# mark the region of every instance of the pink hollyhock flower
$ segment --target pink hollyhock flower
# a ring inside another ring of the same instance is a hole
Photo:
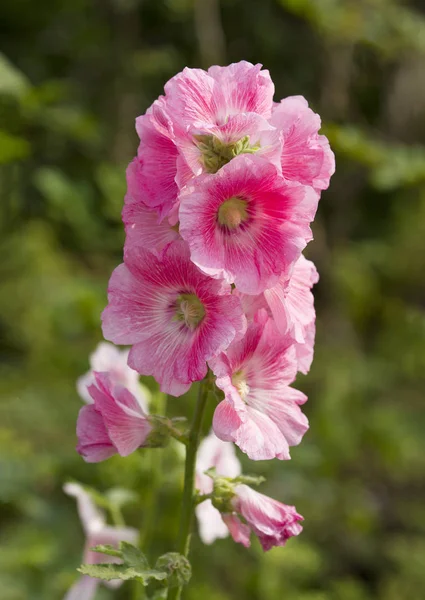
[[[240,155],[223,167],[214,175],[206,175],[198,178],[180,194],[180,234],[189,244],[192,261],[209,275],[234,283],[239,291],[250,294],[257,294],[276,284],[282,274],[288,272],[312,236],[309,224],[314,217],[319,197],[311,188],[286,182],[271,164],[257,156]]]
[[[225,393],[225,398],[216,408],[213,420],[213,428],[216,435],[224,441],[234,441],[252,460],[261,460],[275,458],[290,459],[289,446],[298,445],[308,427],[308,420],[299,408],[307,399],[303,393],[288,386],[294,381],[297,370],[297,361],[295,348],[290,338],[282,338],[265,311],[260,310],[256,318],[249,326],[245,338],[232,344],[225,353],[209,361],[210,366],[216,377],[216,385]]]
[[[94,403],[83,407],[80,411],[77,423],[77,435],[79,442],[77,446],[77,450],[87,462],[100,462],[117,453],[123,456],[127,456],[144,445],[152,429],[151,424],[148,417],[134,395],[129,390],[118,384],[113,384],[108,372],[102,373],[94,372],[95,383],[88,388]]]
[[[79,484],[69,483],[64,486],[65,493],[76,498],[80,518],[86,537],[85,549],[82,562],[86,564],[109,563],[120,563],[119,559],[94,552],[90,548],[100,545],[111,545],[117,547],[122,540],[137,545],[138,531],[132,528],[107,526],[103,513],[97,509],[88,493]],[[101,583],[113,589],[118,587],[123,583],[118,580],[106,582],[83,575],[75,583],[65,596],[64,600],[92,600],[96,594],[97,586]]]
[[[165,249],[161,260],[142,248],[130,247],[126,253],[125,262],[114,270],[109,285],[109,303],[102,315],[104,336],[116,343],[132,344],[128,363],[140,373],[153,376],[161,385],[162,391],[179,396],[188,390],[192,382],[203,379],[207,372],[206,361],[225,350],[235,338],[243,335],[246,324],[239,298],[232,295],[230,286],[211,279],[199,271],[190,260],[188,248],[183,242],[174,242]]]
[[[161,96],[147,111],[145,115],[136,118],[136,127],[140,140],[137,158],[134,159],[132,167],[127,174],[128,184],[133,190],[138,189],[138,195],[131,194],[135,201],[142,200],[143,204],[157,211],[161,219],[168,215],[172,210],[176,202],[178,190],[175,180],[177,169],[176,164],[178,152],[173,140],[173,126],[167,113],[165,99]]]
[[[89,356],[90,370],[84,375],[77,380],[77,390],[80,396],[86,403],[93,404],[93,400],[87,388],[95,383],[94,371],[103,372],[108,372],[112,383],[121,385],[127,388],[135,397],[146,412],[148,404],[149,391],[139,383],[139,374],[127,365],[129,350],[120,350],[113,345],[107,342],[100,342],[95,351]]]
[[[200,69],[186,69],[168,82],[165,87],[166,94],[165,101],[174,126],[174,140],[181,154],[177,162],[177,182],[180,188],[184,187],[193,176],[197,176],[204,172],[214,173],[238,154],[255,153],[274,163],[280,172],[281,140],[281,133],[267,122],[272,110],[274,86],[267,71],[261,71],[261,65],[254,65],[243,61],[226,67],[212,67],[206,72]]]
[[[226,124],[230,118],[241,113],[257,113],[266,119],[270,119],[273,103],[274,85],[267,70],[261,70],[261,64],[253,65],[245,60],[225,67],[213,66],[206,72],[200,69],[194,69],[186,68],[170,80],[165,87],[167,107],[174,120],[184,124],[188,127],[200,124],[213,126]]]
[[[335,159],[326,137],[318,134],[321,124],[320,117],[309,108],[306,100],[301,96],[293,96],[282,100],[279,104],[275,104],[270,122],[273,126],[282,131],[283,135],[283,149],[281,157],[283,175],[288,179],[313,187],[318,190],[326,189],[329,185],[330,178],[335,170]]]
[[[210,494],[213,490],[213,480],[204,473],[209,469],[215,467],[217,474],[227,477],[237,477],[241,472],[241,466],[239,461],[236,456],[233,444],[221,441],[211,432],[200,444],[197,456],[196,471],[196,487],[201,494]],[[206,544],[212,544],[216,539],[228,537],[228,530],[223,521],[219,512],[212,504],[211,500],[208,499],[201,503],[195,508],[199,526],[199,534],[202,541]]]
[[[309,336],[311,324],[315,322],[314,297],[311,291],[312,286],[318,281],[319,277],[314,264],[301,255],[295,264],[290,276],[282,275],[278,282],[274,287],[266,289],[263,294],[256,296],[240,295],[245,314],[252,319],[260,308],[265,308],[273,318],[279,332],[283,335],[290,334],[296,343],[303,344]]]
[[[295,507],[283,504],[264,495],[243,484],[239,484],[234,488],[235,495],[231,501],[234,513],[221,515],[228,528],[235,542],[241,543],[246,547],[250,547],[250,532],[254,533],[259,540],[265,552],[275,546],[284,546],[290,537],[298,535],[302,531],[302,527],[298,522],[304,518],[297,513]],[[245,522],[243,524],[238,515],[242,516]]]
[[[132,245],[140,246],[160,256],[163,249],[169,245],[172,241],[181,239],[177,230],[176,223],[178,217],[171,212],[167,217],[161,220],[156,210],[146,205],[143,200],[144,196],[143,190],[139,185],[138,173],[139,167],[138,159],[134,159],[128,167],[127,172],[128,191],[125,197],[125,202],[122,215],[126,233],[125,250]]]

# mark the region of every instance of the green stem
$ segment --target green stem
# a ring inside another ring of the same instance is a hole
[[[158,494],[161,484],[161,464],[162,454],[159,450],[155,448],[148,451],[143,457],[144,461],[150,461],[149,469],[150,473],[149,485],[145,487],[145,498],[143,516],[143,520],[140,529],[140,541],[139,546],[148,557],[152,541],[155,528],[158,508]],[[159,391],[152,399],[152,410],[161,415],[166,412],[167,396]],[[146,591],[143,585],[138,582],[134,582],[133,593],[133,600],[142,600],[146,598]]]
[[[112,519],[113,522],[116,527],[124,527],[125,523],[121,510],[119,506],[113,504],[113,505],[110,506],[110,511]]]
[[[195,487],[195,479],[196,457],[200,437],[202,421],[208,396],[208,381],[206,377],[200,384],[196,406],[186,448],[186,454],[183,495],[182,502],[180,526],[178,541],[178,551],[186,557],[188,556],[190,546],[191,530],[195,501],[194,493]],[[180,600],[183,586],[171,588],[168,595],[168,600]]]

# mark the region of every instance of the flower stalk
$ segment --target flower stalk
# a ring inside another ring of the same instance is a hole
[[[177,551],[187,558],[189,553],[190,545],[191,531],[195,502],[195,477],[196,457],[199,444],[203,417],[209,393],[208,376],[199,384],[198,395],[195,410],[186,448],[186,453],[183,496],[182,502],[180,526]],[[179,586],[171,589],[168,595],[168,600],[180,600],[183,586]]]

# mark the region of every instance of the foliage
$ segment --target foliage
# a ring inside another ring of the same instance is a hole
[[[198,0],[76,0],[40,0],[36,7],[27,0],[4,1],[0,8],[3,53],[0,58],[0,455],[0,585],[2,600],[61,598],[77,576],[84,540],[73,501],[62,493],[62,484],[71,477],[101,490],[134,489],[134,501],[106,491],[105,502],[118,505],[128,523],[139,527],[149,543],[148,562],[174,546],[178,524],[182,456],[173,442],[162,456],[164,477],[160,494],[161,530],[149,519],[151,464],[157,458],[141,451],[123,461],[115,457],[96,467],[85,465],[75,451],[75,421],[80,405],[74,380],[88,369],[87,358],[101,337],[99,315],[105,304],[107,280],[113,267],[119,263],[124,238],[120,221],[125,167],[137,148],[134,120],[159,94],[166,79],[185,66],[203,66],[212,60],[226,63],[242,59],[265,63],[277,85],[276,97],[303,93],[325,118],[325,129],[336,152],[337,170],[330,189],[323,195],[309,255],[316,262],[322,278],[316,290],[318,326],[315,361],[309,377],[296,383],[310,396],[306,408],[312,427],[290,462],[259,465],[258,473],[267,472],[267,493],[295,506],[305,518],[303,535],[264,555],[257,544],[250,551],[224,540],[204,548],[194,535],[192,557],[194,575],[186,599],[307,600],[408,600],[425,598],[424,417],[422,408],[425,379],[425,82],[423,64],[425,15],[421,3],[390,0],[205,0],[214,19],[206,18]],[[98,600],[130,597],[131,582],[115,592],[99,587]],[[172,415],[190,414],[191,395],[168,406]]]
[[[167,553],[158,558],[154,568],[149,567],[148,559],[137,547],[125,542],[121,542],[119,550],[111,546],[97,546],[92,549],[96,552],[120,559],[123,564],[85,564],[78,569],[82,574],[108,581],[118,579],[125,581],[134,580],[146,586],[153,581],[160,581],[168,588],[189,583],[191,575],[190,563],[185,557],[177,553]]]

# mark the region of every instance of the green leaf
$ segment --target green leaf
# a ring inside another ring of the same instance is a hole
[[[144,569],[149,567],[148,562],[146,557],[140,549],[126,542],[121,542],[120,547],[121,552],[124,563],[136,568],[140,568]]]
[[[124,564],[98,564],[92,565],[84,564],[77,570],[82,574],[107,581],[118,579],[123,581],[134,580],[138,581],[144,585],[148,585],[151,580],[161,581],[167,579],[167,572],[153,569],[139,569],[128,566]]]
[[[110,545],[99,545],[92,548],[91,549],[92,551],[103,554],[115,557],[122,558],[122,551]]]
[[[123,564],[112,564],[82,565],[79,570],[81,573],[108,581],[112,579],[131,580],[135,580],[141,582],[144,586],[148,585],[151,580],[163,581],[167,579],[170,572],[166,569],[151,569],[145,556],[141,550],[134,546],[126,542],[121,542],[119,550],[109,545],[102,545],[91,548],[94,551],[123,560]]]

